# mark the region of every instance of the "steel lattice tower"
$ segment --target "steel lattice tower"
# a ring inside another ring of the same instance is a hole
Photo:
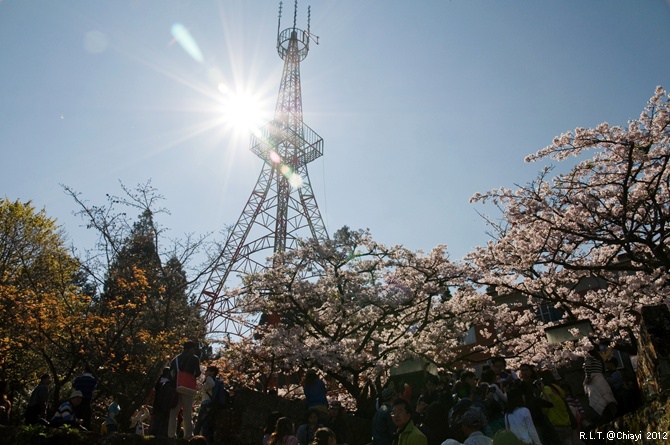
[[[252,321],[239,310],[236,298],[228,293],[226,282],[232,273],[243,275],[264,270],[266,257],[295,247],[297,239],[309,236],[318,239],[324,239],[328,237],[308,176],[307,164],[323,155],[323,139],[303,122],[302,101],[300,75],[300,62],[307,57],[311,38],[318,42],[310,33],[310,10],[308,6],[307,32],[296,27],[297,4],[296,0],[293,26],[280,32],[282,7],[280,2],[277,35],[277,51],[284,64],[275,112],[274,119],[251,135],[250,150],[264,161],[262,169],[254,189],[239,218],[229,235],[226,242],[200,295],[199,304],[204,311],[210,335],[219,333],[246,336],[254,326]]]

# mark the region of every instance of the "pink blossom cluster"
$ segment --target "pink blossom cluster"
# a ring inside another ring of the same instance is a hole
[[[492,204],[500,216],[486,218],[492,240],[469,253],[462,262],[451,262],[444,245],[427,252],[414,252],[401,246],[385,246],[374,241],[368,232],[341,228],[328,242],[304,241],[299,248],[283,253],[268,271],[250,276],[238,293],[243,313],[281,314],[281,323],[259,326],[255,337],[230,345],[230,354],[241,361],[257,356],[262,364],[254,368],[259,375],[279,371],[289,373],[316,366],[356,401],[373,394],[379,379],[404,360],[419,358],[446,369],[481,352],[508,357],[511,361],[557,366],[585,354],[593,345],[586,335],[561,343],[549,343],[545,329],[568,322],[589,321],[593,330],[590,337],[629,341],[636,334],[641,306],[668,302],[670,254],[670,123],[669,94],[659,87],[638,119],[624,128],[603,123],[592,129],[579,128],[556,137],[552,144],[527,157],[527,161],[562,161],[575,156],[576,162],[558,174],[555,167],[543,167],[534,180],[515,189],[501,188],[473,195],[472,202]],[[464,349],[463,334],[475,325],[480,343]],[[537,315],[540,305],[559,311],[561,318],[544,320]]]

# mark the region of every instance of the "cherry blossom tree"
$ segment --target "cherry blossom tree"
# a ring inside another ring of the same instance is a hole
[[[543,329],[554,324],[539,321],[536,316],[537,303],[547,303],[564,312],[564,321],[590,320],[594,331],[592,336],[618,339],[633,331],[638,323],[641,306],[668,301],[668,271],[670,264],[670,116],[668,112],[669,95],[659,86],[638,119],[631,120],[626,128],[603,123],[592,129],[578,128],[555,138],[552,144],[526,158],[528,162],[554,161],[565,164],[570,156],[578,158],[573,167],[564,169],[567,173],[554,174],[554,167],[547,167],[529,184],[513,189],[502,188],[475,195],[471,201],[482,203],[491,202],[502,212],[501,220],[487,219],[493,239],[485,246],[475,249],[466,259],[473,284],[494,289],[497,295],[517,295],[532,305],[525,307],[500,307],[495,331],[501,338],[506,354],[519,356],[537,363],[547,356],[560,360],[568,359],[590,347],[588,339],[556,345],[548,345]]]
[[[332,239],[319,242],[311,240],[305,241],[299,248],[276,255],[273,260],[274,266],[259,274],[249,276],[237,292],[246,313],[276,314],[282,321],[260,325],[254,338],[231,344],[227,354],[228,359],[244,362],[244,370],[254,369],[257,377],[279,371],[290,375],[307,368],[318,368],[359,403],[376,393],[380,388],[374,386],[377,378],[404,359],[423,357],[433,362],[435,350],[440,349],[446,333],[451,332],[455,342],[467,329],[463,321],[457,318],[448,306],[452,288],[463,282],[459,267],[449,260],[445,246],[438,246],[428,253],[414,252],[400,246],[387,247],[374,241],[366,230],[353,231],[345,227],[335,233]],[[437,331],[443,338],[437,338]]]

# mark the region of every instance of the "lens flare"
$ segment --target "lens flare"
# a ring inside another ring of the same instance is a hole
[[[187,53],[195,60],[201,64],[204,60],[203,55],[195,40],[185,26],[180,23],[175,23],[171,28],[171,33],[174,38]]]
[[[289,184],[294,188],[299,188],[302,186],[303,182],[302,178],[299,174],[295,173],[292,173],[288,178]]]

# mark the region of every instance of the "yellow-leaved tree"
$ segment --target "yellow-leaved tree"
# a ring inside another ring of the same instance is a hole
[[[87,336],[87,320],[82,315],[87,313],[91,300],[77,284],[81,265],[67,247],[64,234],[54,219],[47,217],[45,210],[37,211],[30,202],[11,201],[6,198],[0,201],[0,378],[13,383],[24,397],[37,383],[37,376],[47,372],[52,375],[55,385],[53,403],[57,401],[61,386],[70,380],[78,357],[77,353]],[[20,407],[23,398],[19,397],[14,406]]]
[[[98,232],[99,242],[82,261],[87,274],[86,280],[89,287],[94,288],[92,301],[87,316],[91,334],[82,345],[80,364],[92,370],[99,383],[94,399],[96,411],[101,417],[112,397],[123,407],[118,419],[123,427],[128,426],[128,421],[133,412],[143,404],[151,402],[151,392],[162,370],[176,354],[185,340],[204,341],[204,323],[191,295],[200,275],[196,270],[189,282],[184,266],[198,249],[202,240],[169,241],[165,236],[164,229],[157,224],[155,215],[167,212],[157,207],[157,202],[162,198],[148,183],[133,190],[123,188],[125,194],[121,197],[108,196],[108,203],[103,206],[92,206],[81,200],[80,195],[66,188],[81,208],[80,214],[85,220],[88,227]],[[138,215],[135,220],[128,214],[134,210]]]

